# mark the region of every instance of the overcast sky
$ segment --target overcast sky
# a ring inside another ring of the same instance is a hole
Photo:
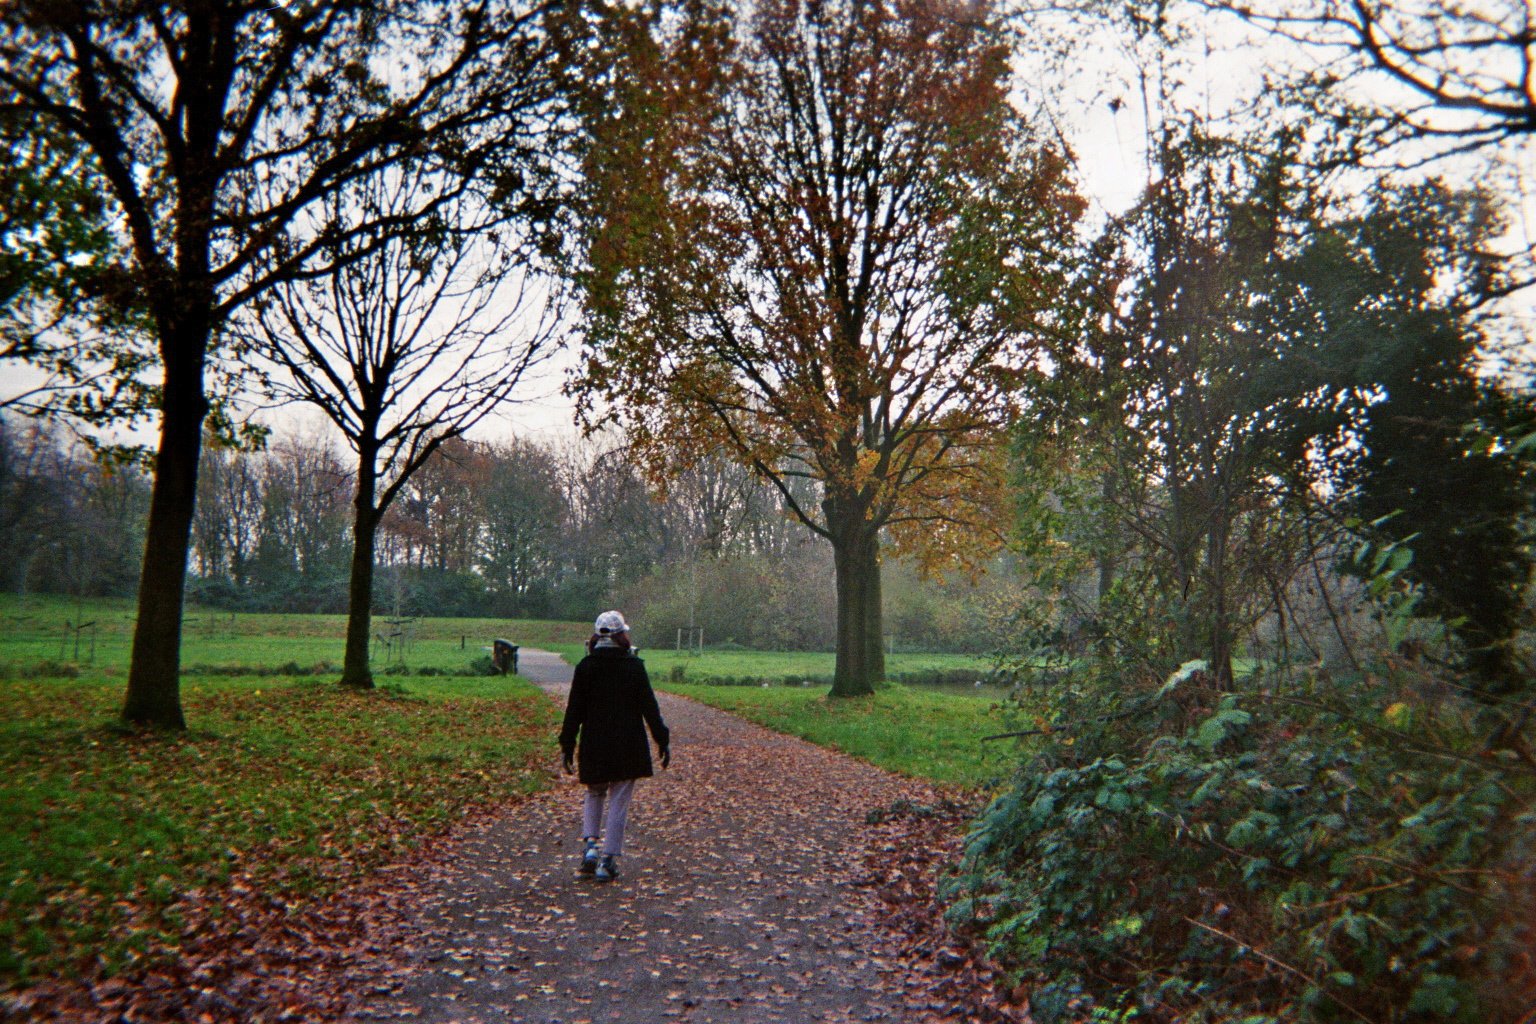
[[[1024,53],[1018,61],[1018,102],[1027,109],[1042,114],[1052,130],[1060,132],[1075,152],[1080,188],[1090,201],[1089,224],[1099,224],[1106,215],[1123,212],[1138,198],[1148,179],[1145,146],[1148,112],[1155,123],[1157,111],[1146,111],[1123,37],[1107,30],[1065,60]],[[1283,60],[1306,62],[1324,57],[1289,44],[1279,48],[1234,19],[1203,15],[1191,20],[1190,42],[1175,56],[1186,68],[1190,85],[1180,102],[1217,116],[1258,87],[1263,66]],[[569,348],[556,354],[518,386],[517,400],[479,428],[478,437],[520,436],[544,441],[575,435],[572,404],[560,393],[567,373],[576,363],[577,353]],[[1536,180],[1519,180],[1520,173],[1536,179],[1536,160],[1529,159],[1536,144],[1527,144],[1523,160],[1505,162],[1505,191],[1524,200],[1512,203],[1514,224],[1509,246],[1530,250],[1536,223]],[[261,419],[277,429],[321,429],[319,415],[286,410],[261,414]],[[1536,333],[1530,291],[1509,304],[1514,321],[1524,323],[1527,333]],[[1485,173],[1477,163],[1436,168],[1446,177]],[[14,366],[8,366],[0,386],[11,392],[24,378]],[[1049,38],[1051,28],[1043,24],[1039,32],[1024,32],[1025,38]],[[152,431],[143,431],[139,439],[152,443]]]

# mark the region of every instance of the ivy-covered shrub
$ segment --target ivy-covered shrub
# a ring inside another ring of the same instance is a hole
[[[966,872],[954,885],[951,921],[986,941],[994,955],[1034,983],[1031,1010],[1037,1024],[1083,1018],[1209,1021],[1515,1022],[1530,1007],[1532,927],[1536,924],[1533,777],[1517,756],[1486,754],[1476,740],[1477,707],[1422,681],[1382,675],[1337,682],[1320,676],[1283,688],[1251,680],[1224,694],[1189,665],[1160,691],[1138,698],[1078,699],[977,823],[969,842]]]

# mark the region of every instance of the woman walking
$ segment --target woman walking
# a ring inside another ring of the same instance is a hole
[[[617,876],[629,805],[636,780],[653,775],[646,726],[655,740],[662,768],[670,765],[669,731],[663,720],[643,662],[636,654],[629,638],[629,628],[619,611],[606,611],[596,618],[594,635],[588,641],[588,654],[576,665],[560,736],[565,772],[579,771],[578,780],[587,787],[583,807],[584,850],[578,871],[606,882]]]

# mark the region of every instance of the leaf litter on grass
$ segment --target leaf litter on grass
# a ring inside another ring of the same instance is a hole
[[[251,688],[190,687],[185,702],[195,731],[172,737],[97,726],[115,710],[115,687],[1,682],[10,708],[0,797],[23,812],[0,824],[0,929],[15,953],[0,981],[0,1015],[62,1019],[231,1020],[332,1018],[341,1008],[317,981],[348,960],[373,907],[391,893],[392,867],[410,863],[423,841],[478,810],[521,796],[536,786],[544,771],[527,763],[549,732],[550,709],[529,689],[516,699],[461,702],[350,694],[320,684]]]

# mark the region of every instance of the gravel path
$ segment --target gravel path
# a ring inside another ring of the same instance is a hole
[[[929,1020],[901,998],[906,965],[884,952],[895,947],[881,931],[871,889],[858,883],[867,813],[898,801],[934,799],[926,787],[681,698],[659,693],[663,714],[672,730],[673,767],[640,784],[635,795],[620,878],[606,885],[578,875],[580,786],[570,778],[465,836],[451,855],[421,882],[396,965],[353,1014],[353,1020],[508,1021],[536,1024],[652,1024],[673,1021],[743,1024]],[[571,670],[552,653],[523,650],[519,668],[562,706]],[[550,736],[551,763],[559,756]]]

